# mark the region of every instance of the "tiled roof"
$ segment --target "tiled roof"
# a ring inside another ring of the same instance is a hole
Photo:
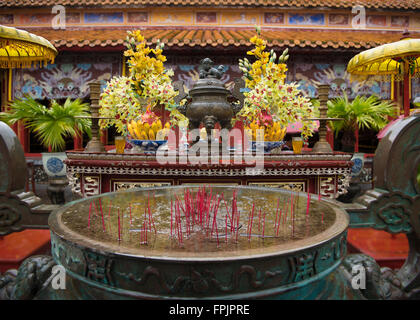
[[[0,7],[38,7],[53,6],[59,4],[72,7],[77,6],[87,7],[92,6],[104,7],[105,6],[186,6],[209,7],[299,7],[319,7],[342,8],[350,8],[357,4],[363,5],[368,8],[412,9],[420,9],[420,1],[416,0],[392,0],[388,1],[384,0],[292,0],[211,0],[204,1],[200,0],[8,0],[0,2]]]
[[[341,30],[281,29],[275,30],[262,30],[262,37],[268,41],[268,47],[275,46],[325,48],[357,48],[365,49],[375,47],[382,44],[400,40],[401,32],[379,31]],[[155,43],[159,39],[164,42],[166,47],[228,47],[251,46],[249,39],[256,34],[254,29],[192,29],[180,28],[174,29],[150,28],[142,30],[142,33],[150,44]],[[27,30],[50,40],[58,49],[74,47],[111,47],[122,46],[126,37],[127,29],[96,29],[92,28],[57,30],[40,28]],[[419,37],[420,33],[413,33],[411,37]]]

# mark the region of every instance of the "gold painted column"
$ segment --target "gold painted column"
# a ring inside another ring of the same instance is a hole
[[[320,104],[319,111],[320,109],[320,114],[319,118],[309,119],[305,119],[313,121],[318,120],[319,122],[319,126],[318,131],[319,135],[319,139],[313,147],[312,152],[317,153],[333,153],[331,146],[327,140],[327,121],[333,121],[342,120],[339,118],[328,118],[327,115],[328,108],[327,103],[330,89],[330,85],[326,84],[318,86],[318,97]]]
[[[90,98],[91,102],[90,105],[92,124],[91,128],[92,138],[88,143],[84,151],[87,152],[105,152],[104,146],[99,137],[99,111],[100,105],[99,107],[100,91],[100,82],[92,82],[89,84],[90,90]]]

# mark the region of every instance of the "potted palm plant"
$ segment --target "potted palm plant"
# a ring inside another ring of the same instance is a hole
[[[90,128],[91,122],[89,118],[83,118],[90,116],[88,104],[82,102],[78,99],[72,101],[68,98],[62,106],[53,99],[49,108],[30,97],[14,100],[9,106],[9,111],[0,113],[0,120],[12,125],[18,121],[22,121],[26,128],[34,132],[43,146],[50,149],[54,152],[42,153],[44,170],[51,177],[65,177],[66,169],[63,161],[66,157],[64,150],[65,146],[65,138],[70,136],[75,137],[76,135],[86,133],[90,135]]]
[[[343,135],[341,140],[344,151],[352,152],[350,151],[358,152],[358,145],[359,139],[358,134],[360,129],[372,129],[378,131],[384,127],[389,121],[389,116],[395,116],[396,112],[396,107],[392,102],[380,100],[379,98],[373,95],[368,97],[364,96],[357,96],[353,101],[349,101],[348,97],[344,92],[343,96],[328,101],[328,109],[327,116],[333,118],[342,118],[343,120],[330,123],[330,126],[337,136],[340,131]]]

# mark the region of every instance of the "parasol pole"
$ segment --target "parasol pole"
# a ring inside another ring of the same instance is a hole
[[[403,88],[404,86],[403,99],[404,117],[408,117],[410,114],[410,75],[409,66],[407,61],[404,61],[404,79]]]

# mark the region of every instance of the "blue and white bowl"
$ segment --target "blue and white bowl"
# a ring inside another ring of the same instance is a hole
[[[264,148],[264,153],[270,153],[271,151],[272,150],[279,147],[281,147],[286,143],[283,141],[265,141],[263,142]],[[255,151],[257,148],[257,143],[256,141],[252,141],[252,146],[251,144],[252,151]]]
[[[133,144],[141,148],[143,151],[148,152],[156,152],[159,147],[167,143],[167,140],[139,140],[133,139],[128,141]]]

